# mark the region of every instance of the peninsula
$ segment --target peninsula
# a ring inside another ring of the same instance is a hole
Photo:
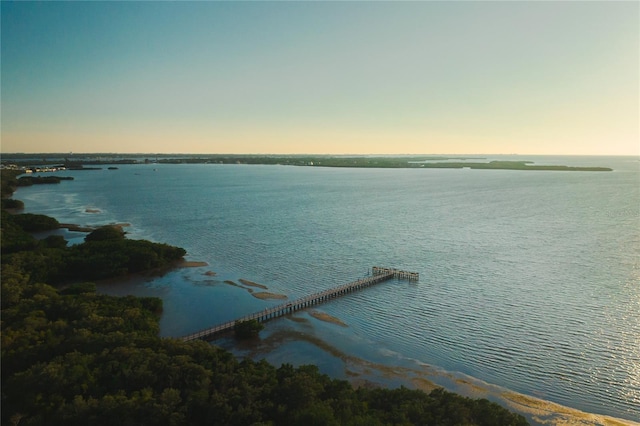
[[[278,165],[320,167],[376,168],[434,168],[512,170],[573,171],[613,171],[607,167],[583,166],[549,165],[536,164],[532,161],[524,160],[497,160],[489,161],[485,158],[477,157],[417,156],[367,156],[363,155],[345,156],[315,155],[237,155],[215,154],[74,154],[73,164],[79,169],[93,169],[85,166],[124,164],[234,164],[257,165]],[[43,166],[62,168],[71,161],[62,154],[6,154],[2,161],[2,165],[27,169]]]

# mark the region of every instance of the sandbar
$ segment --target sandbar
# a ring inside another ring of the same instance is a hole
[[[272,299],[276,299],[283,300],[288,298],[286,295],[267,292],[258,292],[254,293],[250,293],[255,297],[263,300]]]
[[[313,310],[309,312],[309,315],[319,320],[342,326],[343,327],[348,327],[346,326],[348,325],[338,318],[332,316],[323,312]]]
[[[264,285],[256,283],[255,282],[240,278],[239,281],[243,284],[247,286],[257,287],[263,289],[268,289],[268,287]]]
[[[208,266],[208,262],[196,261],[184,261],[184,260],[179,263],[178,263],[177,267],[183,268],[196,267],[201,267]]]

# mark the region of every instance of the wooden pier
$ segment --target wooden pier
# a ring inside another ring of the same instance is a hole
[[[337,287],[316,293],[288,302],[230,321],[181,337],[183,341],[199,340],[211,340],[223,334],[233,331],[236,324],[246,321],[256,320],[259,322],[263,322],[290,314],[296,311],[307,308],[350,293],[394,278],[415,281],[419,280],[419,274],[415,272],[409,272],[391,268],[373,267],[371,275]]]
[[[411,281],[419,281],[419,274],[416,272],[409,272],[391,268],[387,268],[374,266],[372,269],[372,273],[374,276],[379,275],[393,274],[393,277],[399,279],[403,279]]]

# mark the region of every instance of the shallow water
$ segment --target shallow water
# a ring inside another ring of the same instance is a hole
[[[185,247],[190,260],[207,261],[208,267],[179,269],[161,277],[102,286],[107,293],[160,295],[165,300],[160,332],[166,336],[180,336],[282,302],[257,299],[245,290],[222,282],[244,278],[267,286],[269,292],[285,294],[292,299],[362,277],[374,264],[420,272],[420,282],[391,281],[322,305],[318,308],[349,325],[345,328],[300,314],[306,321],[276,320],[268,324],[264,340],[277,333],[302,333],[320,339],[344,354],[388,366],[426,366],[590,412],[640,421],[640,163],[633,157],[522,157],[543,164],[610,166],[614,172],[568,172],[435,169],[348,169],[270,166],[215,165],[124,165],[117,170],[67,171],[59,174],[76,176],[76,180],[58,185],[21,188],[15,197],[25,201],[27,212],[47,213],[60,221],[88,225],[127,221],[130,238],[144,238]],[[315,363],[332,376],[347,377],[350,373],[338,356],[303,340],[290,339],[289,343],[248,349],[236,347],[233,341],[220,342],[237,353],[267,358],[270,362]],[[400,379],[378,377],[394,386]],[[215,270],[215,277],[203,274]]]

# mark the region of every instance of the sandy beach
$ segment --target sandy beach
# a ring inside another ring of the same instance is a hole
[[[410,383],[414,388],[429,392],[442,386],[434,383],[442,377],[452,380],[460,387],[456,393],[475,398],[483,398],[492,397],[499,400],[501,404],[516,412],[530,417],[533,425],[570,426],[640,426],[638,422],[602,415],[589,413],[544,400],[510,391],[471,377],[461,378],[451,373],[442,371],[425,365],[421,368],[415,368],[399,366],[391,366],[367,360],[344,352],[318,337],[296,331],[279,331],[262,340],[262,352],[292,341],[303,341],[311,344],[345,362],[345,374],[352,385],[358,387],[381,387],[374,377],[391,378],[398,378]],[[296,322],[304,322],[304,318],[289,317]]]
[[[547,424],[561,426],[582,426],[586,425],[621,426],[640,426],[640,423],[635,422],[603,415],[589,413],[533,397],[513,392],[504,392],[500,396],[511,409],[523,413],[530,414],[535,421],[541,424]]]

